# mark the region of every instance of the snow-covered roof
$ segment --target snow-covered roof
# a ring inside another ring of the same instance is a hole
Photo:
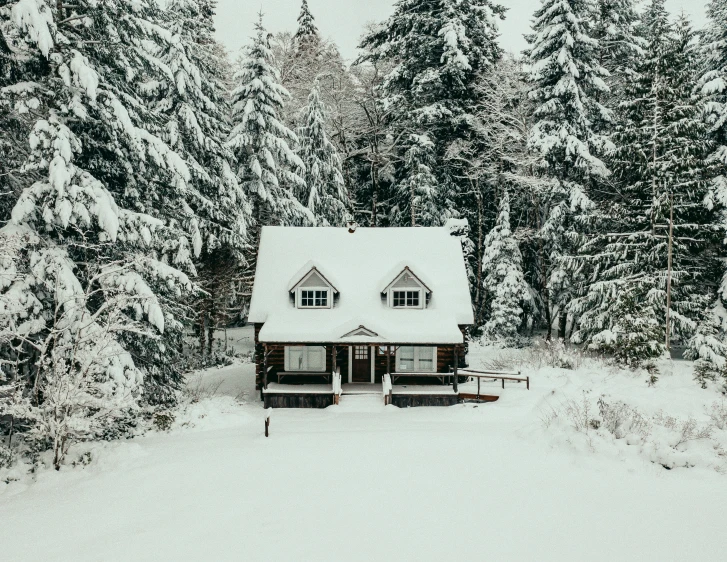
[[[347,228],[263,227],[252,299],[248,320],[254,323],[264,323],[258,338],[263,342],[296,343],[334,342],[347,343],[417,343],[446,344],[461,343],[463,339],[459,326],[473,324],[473,315],[461,243],[444,228],[358,228],[351,234]],[[334,307],[329,309],[297,309],[289,291],[314,267],[340,292]],[[407,267],[432,292],[426,309],[392,309],[382,297],[382,292]],[[357,329],[362,326],[366,328],[365,333]]]

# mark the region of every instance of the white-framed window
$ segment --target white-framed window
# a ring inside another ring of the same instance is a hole
[[[331,308],[330,289],[326,288],[300,288],[298,291],[298,308]]]
[[[391,292],[391,306],[394,308],[422,308],[422,291],[418,289],[412,290],[401,290],[393,289]]]
[[[326,368],[326,356],[325,347],[319,346],[285,346],[284,355],[284,365],[285,371],[294,372],[325,372]]]
[[[396,370],[399,372],[420,372],[425,373],[432,372],[436,372],[437,358],[437,347],[400,346],[396,353]]]

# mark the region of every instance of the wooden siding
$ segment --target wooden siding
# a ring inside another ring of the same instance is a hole
[[[459,401],[458,395],[416,395],[394,394],[392,397],[392,404],[400,408],[428,406],[449,406],[456,405]]]
[[[264,393],[264,408],[305,408],[322,409],[327,407],[333,405],[333,394],[311,394],[307,393],[301,394],[295,394],[283,393],[279,394],[271,393]]]

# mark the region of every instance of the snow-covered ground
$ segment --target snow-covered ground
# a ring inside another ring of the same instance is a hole
[[[0,487],[0,560],[10,561],[245,560],[519,560],[724,560],[724,514],[727,503],[727,478],[719,469],[727,459],[718,447],[727,445],[726,433],[710,415],[713,404],[725,406],[715,389],[702,390],[692,382],[688,364],[667,365],[656,387],[647,387],[644,377],[584,361],[574,371],[546,366],[546,354],[529,354],[530,365],[514,365],[533,377],[530,392],[522,384],[508,383],[498,403],[437,408],[396,409],[374,396],[343,396],[341,405],[322,410],[274,410],[269,439],[263,436],[263,412],[254,390],[252,364],[208,370],[194,384],[201,399],[178,414],[173,430],[125,441],[92,446],[92,462],[83,468],[64,468],[59,474],[49,469]],[[606,404],[627,403],[611,421],[618,438],[608,431],[596,404],[602,393]],[[472,346],[471,367],[483,366],[502,354]],[[688,418],[695,419],[690,439],[678,444]],[[584,397],[590,411],[584,417],[602,422],[582,425]],[[238,345],[250,345],[244,333]],[[711,424],[709,435],[699,432]]]

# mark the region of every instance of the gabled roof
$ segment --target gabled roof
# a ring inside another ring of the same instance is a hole
[[[422,343],[443,344],[462,343],[463,339],[459,326],[474,323],[466,270],[460,242],[444,228],[358,228],[351,234],[346,228],[264,227],[262,231],[255,281],[248,320],[255,323],[264,323],[259,335],[260,341],[287,343],[345,342],[350,343]],[[297,309],[288,294],[313,268],[338,290],[339,296],[334,307],[329,309]],[[408,268],[432,295],[426,309],[389,309],[381,291]],[[356,334],[360,326],[366,327],[373,335]]]
[[[321,270],[314,260],[309,260],[291,279],[288,288],[288,292],[292,292],[314,272],[336,293],[339,293],[335,286]]]
[[[414,273],[408,265],[404,265],[403,268],[397,265],[394,271],[396,272],[394,277],[390,281],[381,291],[382,293],[386,292],[407,273],[415,280],[429,293],[433,292],[422,279]]]
[[[375,332],[370,330],[363,325],[359,325],[359,327],[347,333],[342,335],[341,338],[347,338],[360,336],[367,337],[375,337],[379,335]]]

